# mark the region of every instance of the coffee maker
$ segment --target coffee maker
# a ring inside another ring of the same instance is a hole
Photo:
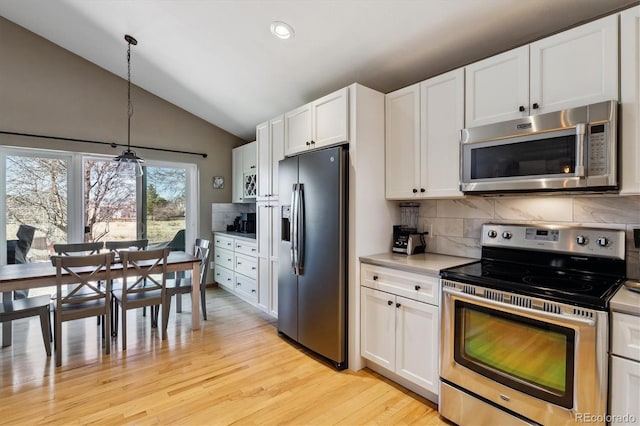
[[[392,252],[410,255],[425,252],[426,248],[425,236],[427,232],[419,233],[417,230],[417,226],[419,207],[419,203],[401,203],[400,206],[402,225],[393,225],[393,241]]]
[[[246,233],[256,233],[256,213],[242,213],[240,217],[240,228],[239,232]]]

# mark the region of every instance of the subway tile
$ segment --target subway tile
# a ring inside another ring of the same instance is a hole
[[[466,199],[444,200],[437,200],[437,216],[440,218],[480,218],[493,219],[494,215],[494,202],[495,201],[483,198],[464,198]]]
[[[433,236],[439,236],[463,237],[463,219],[453,218],[436,218],[433,222]]]
[[[468,238],[452,237],[436,236],[437,244],[437,253],[463,257],[480,258],[481,254],[480,240],[477,238]]]
[[[523,198],[505,198],[495,199],[495,218],[501,220],[547,221],[558,222],[571,222],[573,219],[573,202],[572,198],[557,197],[527,197]]]
[[[608,223],[627,224],[640,222],[640,197],[612,197],[603,196],[599,197],[590,197],[580,198],[576,197],[574,200],[574,222]]]

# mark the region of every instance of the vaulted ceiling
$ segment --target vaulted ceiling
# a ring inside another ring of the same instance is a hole
[[[246,140],[254,139],[256,124],[356,81],[385,93],[575,25],[638,2],[630,0],[161,0],[0,0],[1,16],[126,79],[126,44],[123,34],[132,34],[139,42],[132,50],[132,83]],[[279,40],[269,32],[272,21],[285,21],[293,27],[296,36],[288,40]]]

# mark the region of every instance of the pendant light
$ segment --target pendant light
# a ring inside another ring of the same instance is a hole
[[[128,44],[127,53],[127,68],[128,90],[128,115],[127,144],[127,149],[118,156],[113,159],[115,161],[119,163],[132,163],[135,168],[135,174],[139,177],[143,175],[143,171],[142,164],[144,160],[137,156],[135,152],[130,149],[131,122],[131,118],[133,114],[133,107],[131,101],[131,72],[130,57],[131,45],[137,45],[137,40],[129,35],[125,35],[124,37]]]

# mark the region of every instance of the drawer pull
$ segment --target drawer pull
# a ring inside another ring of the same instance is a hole
[[[237,263],[237,265],[241,265],[242,264],[239,260]]]
[[[231,281],[231,278],[227,278],[227,281]]]
[[[387,302],[390,307],[393,303],[394,302],[390,300]]]
[[[254,289],[252,289],[252,293],[256,293],[256,290]]]
[[[236,248],[241,248],[241,246],[242,245],[238,244],[237,243]]]
[[[228,261],[230,262],[233,260],[230,258],[228,258]]]
[[[396,303],[396,308],[400,308],[402,305],[400,303]]]
[[[252,270],[256,270],[256,267],[252,267]]]
[[[376,275],[374,275],[373,278],[374,281],[377,281],[379,277]]]
[[[418,291],[422,288],[421,287],[420,285],[415,285],[415,287],[414,287],[416,291]]]

